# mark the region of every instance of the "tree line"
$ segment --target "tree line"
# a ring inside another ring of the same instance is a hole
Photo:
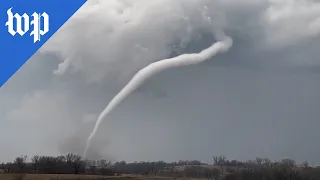
[[[191,161],[182,161],[167,163],[163,161],[151,162],[139,162],[127,163],[126,161],[122,161],[113,163],[104,159],[100,160],[84,160],[81,156],[74,154],[70,153],[70,154],[58,156],[41,156],[37,155],[30,158],[24,155],[17,157],[12,162],[0,163],[0,172],[5,173],[16,173],[49,174],[80,174],[103,175],[107,175],[134,174],[156,174],[161,171],[177,166],[188,165],[199,165],[204,164],[199,161],[195,160]]]
[[[9,173],[30,174],[34,173],[39,174],[81,174],[100,175],[117,176],[123,174],[137,174],[149,176],[164,176],[178,178],[182,177],[187,178],[204,178],[218,180],[320,180],[320,167],[316,168],[309,166],[307,162],[303,163],[302,165],[298,166],[294,160],[288,159],[284,159],[280,161],[272,161],[266,158],[257,158],[254,160],[245,161],[229,160],[224,156],[214,156],[212,159],[214,165],[209,165],[196,160],[188,161],[181,161],[168,163],[163,161],[151,162],[136,162],[128,163],[124,161],[116,162],[111,162],[104,159],[95,161],[91,160],[83,160],[82,157],[74,154],[67,154],[67,155],[52,157],[54,156],[34,156],[30,158],[23,156],[17,157],[14,161],[0,164],[0,172],[5,173]]]

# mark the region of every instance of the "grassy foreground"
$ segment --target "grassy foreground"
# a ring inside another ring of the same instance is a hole
[[[21,179],[26,180],[142,180],[140,179],[147,180],[171,180],[174,178],[164,177],[150,177],[134,175],[114,176],[106,176],[88,175],[84,175],[64,174],[27,174]],[[0,180],[17,180],[17,174],[0,174]]]

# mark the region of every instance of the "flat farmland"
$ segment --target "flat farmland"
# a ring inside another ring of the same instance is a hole
[[[151,177],[135,175],[131,175],[113,176],[106,176],[88,175],[84,175],[64,174],[25,174],[27,175],[23,176],[22,180],[166,180],[178,179],[180,178],[164,177]],[[0,174],[0,180],[20,180],[22,179],[19,179],[17,174]],[[181,180],[182,180],[186,178],[181,178]]]

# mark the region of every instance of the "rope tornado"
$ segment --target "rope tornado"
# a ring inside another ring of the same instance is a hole
[[[149,78],[158,73],[167,69],[172,68],[183,66],[198,64],[211,58],[217,54],[227,52],[231,48],[233,44],[233,40],[229,37],[225,37],[223,41],[219,41],[213,44],[208,48],[203,50],[199,53],[185,54],[180,55],[176,57],[168,59],[164,59],[150,64],[146,67],[137,72],[125,87],[111,100],[107,106],[99,116],[97,120],[94,128],[87,140],[86,147],[84,153],[83,158],[86,158],[88,150],[89,150],[92,139],[97,132],[100,125],[107,115],[121,102],[130,94],[146,81]]]

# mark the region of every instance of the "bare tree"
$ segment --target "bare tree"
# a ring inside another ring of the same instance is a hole
[[[81,156],[70,153],[71,154],[67,154],[66,157],[67,164],[71,165],[72,169],[73,167],[74,174],[79,174],[80,169],[83,168],[84,168],[85,164],[85,162],[80,159],[82,159]]]
[[[227,158],[224,156],[214,156],[213,159],[215,165],[219,165],[222,166],[226,164]]]
[[[17,172],[19,172],[19,173],[23,171],[26,165],[27,157],[28,156],[19,156],[21,157],[17,157],[14,162],[14,164],[15,164],[17,168]]]
[[[213,157],[214,165],[218,165],[219,159],[219,157],[217,156],[215,156]]]
[[[262,165],[263,159],[259,157],[257,157],[256,160],[255,160],[258,165]]]
[[[271,167],[271,163],[272,163],[270,159],[266,158],[264,158],[263,161],[263,165],[266,167]]]
[[[99,168],[103,168],[107,167],[107,160],[103,159],[98,161],[98,166]]]
[[[97,165],[96,161],[92,160],[87,160],[86,164],[88,167],[91,173],[91,174],[95,175],[97,172],[97,167],[96,163]]]
[[[309,165],[307,161],[306,161],[302,163],[303,168],[309,168]]]
[[[296,162],[294,160],[290,159],[282,159],[281,161],[281,165],[286,168],[291,169],[296,167]]]
[[[36,155],[37,156],[33,156],[31,160],[32,164],[33,171],[38,171],[39,162],[40,156]]]

